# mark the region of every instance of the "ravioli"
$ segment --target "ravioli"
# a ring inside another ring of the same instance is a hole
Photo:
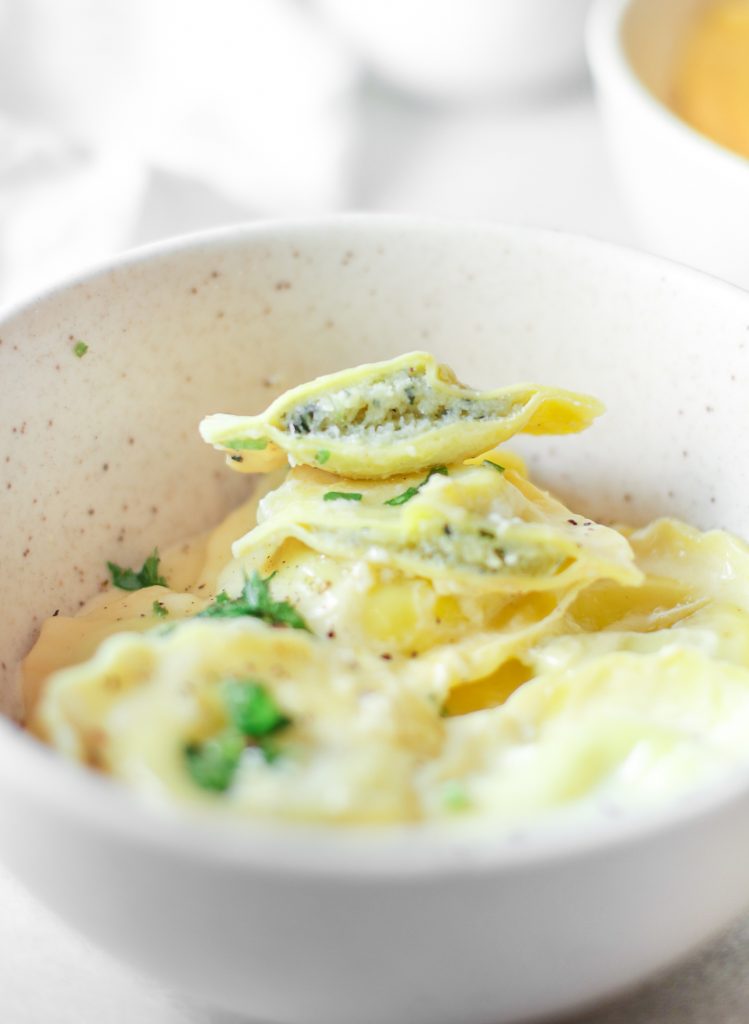
[[[285,483],[261,503],[258,526],[234,544],[233,552],[249,568],[264,568],[277,547],[292,538],[325,555],[358,559],[370,563],[386,565],[410,575],[428,579],[442,590],[493,593],[561,589],[580,582],[608,578],[635,585],[643,580],[628,542],[619,533],[574,513],[518,474],[489,461],[481,465],[440,467],[427,478],[408,477],[339,490],[330,475],[306,468],[293,470]]]
[[[716,663],[701,652],[671,645],[652,655],[615,651],[591,659],[584,664],[546,673],[517,689],[501,707],[451,720],[441,756],[426,763],[418,777],[426,814],[437,817],[446,815],[444,793],[459,793],[461,811],[513,823],[528,822],[572,808],[589,813],[591,806],[605,806],[609,813],[645,806],[686,791],[747,762],[746,739],[749,729],[749,670]]]
[[[98,594],[77,616],[49,618],[23,666],[29,728],[66,756],[116,778],[153,802],[197,805],[216,813],[351,826],[446,821],[512,828],[572,817],[626,812],[678,796],[749,760],[749,546],[721,530],[703,532],[668,518],[639,529],[606,526],[570,509],[531,482],[521,459],[493,446],[517,432],[570,432],[587,426],[601,408],[594,400],[553,389],[517,386],[480,394],[464,387],[431,357],[418,353],[320,379],[286,394],[259,418],[208,417],[203,436],[231,453],[231,466],[253,472],[290,461],[293,469],[266,477],[253,496],[210,534],[149,556],[150,572],[113,566],[112,580],[139,589]]]
[[[741,540],[717,529],[704,533],[674,519],[662,519],[627,534],[639,568],[644,574],[644,582],[636,588],[615,586],[604,579],[579,592],[569,607],[569,624],[576,634],[541,646],[537,656],[549,665],[572,664],[614,649],[653,653],[670,643],[699,650],[709,657],[749,668],[749,547]]]
[[[493,448],[519,432],[534,434],[562,434],[583,431],[604,409],[593,397],[553,388],[522,384],[480,393],[460,383],[450,368],[440,364],[428,353],[413,352],[386,362],[365,365],[323,377],[289,391],[275,400],[263,414],[247,417],[218,414],[205,418],[199,427],[204,440],[229,454],[228,465],[243,472],[263,472],[290,459],[292,464],[323,465],[328,472],[354,478],[374,479],[419,471],[441,463],[457,462]]]
[[[108,639],[90,662],[60,671],[32,723],[34,731],[72,758],[109,773],[161,802],[175,797],[261,816],[336,822],[381,823],[417,819],[420,813],[412,779],[416,765],[440,749],[444,723],[429,697],[406,686],[379,659],[315,639],[302,631],[274,629],[253,620],[196,620],[166,634],[124,634]],[[260,686],[283,714],[281,727],[274,731],[272,748],[233,734],[226,686]],[[235,764],[220,805],[190,774],[190,757],[197,751],[214,751],[214,764],[223,751]]]

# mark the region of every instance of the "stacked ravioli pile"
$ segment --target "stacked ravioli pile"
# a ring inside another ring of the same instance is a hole
[[[674,520],[660,520],[641,530],[612,529],[571,510],[529,481],[522,462],[500,446],[516,433],[570,433],[586,428],[603,409],[594,399],[556,389],[523,385],[482,393],[470,390],[428,354],[413,354],[325,377],[285,393],[259,417],[209,416],[200,427],[205,440],[224,451],[233,470],[267,474],[252,499],[209,536],[165,554],[158,573],[122,594],[102,594],[77,617],[49,619],[23,667],[32,730],[67,755],[117,777],[156,801],[182,800],[249,816],[350,824],[483,820],[513,827],[562,815],[615,813],[671,796],[747,759],[749,728],[749,549],[720,530],[704,534]]]

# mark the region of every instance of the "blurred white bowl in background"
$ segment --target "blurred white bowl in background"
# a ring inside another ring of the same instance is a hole
[[[405,90],[440,100],[467,100],[499,95],[519,95],[571,81],[584,75],[584,21],[591,0],[378,0],[369,4],[344,0],[317,0],[318,5],[382,78]]]
[[[749,289],[749,162],[699,133],[678,117],[669,107],[675,65],[687,33],[706,0],[595,0],[588,24],[588,56],[621,187],[630,203],[642,241],[652,251],[710,272]]]

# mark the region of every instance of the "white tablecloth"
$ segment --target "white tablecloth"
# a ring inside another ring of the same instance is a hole
[[[348,203],[353,208],[478,218],[551,226],[636,245],[633,230],[618,197],[591,97],[586,89],[522,108],[487,107],[481,110],[445,112],[415,102],[407,104],[374,85],[365,91],[360,108],[359,141],[354,149]],[[81,941],[0,870],[0,1022],[10,1024],[214,1024],[214,1020],[132,973]],[[743,1024],[749,1020],[749,920],[745,920],[712,946],[646,990],[577,1020],[586,1024]],[[232,219],[243,212],[202,185],[162,174],[151,176],[146,200],[131,240],[135,242]]]

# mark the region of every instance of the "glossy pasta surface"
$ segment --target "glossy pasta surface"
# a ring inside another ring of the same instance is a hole
[[[474,821],[506,827],[576,815],[624,812],[672,797],[749,760],[749,548],[740,540],[719,530],[703,533],[669,518],[636,530],[596,522],[532,484],[519,457],[498,446],[519,431],[567,433],[585,428],[602,409],[596,400],[551,388],[514,386],[474,393],[426,354],[412,353],[399,359],[334,374],[280,396],[262,416],[204,420],[202,436],[255,472],[275,467],[247,501],[210,534],[145,561],[141,571],[110,567],[114,584],[74,617],[49,619],[22,667],[30,729],[64,755],[117,778],[151,800],[199,805],[218,813],[344,825]]]

